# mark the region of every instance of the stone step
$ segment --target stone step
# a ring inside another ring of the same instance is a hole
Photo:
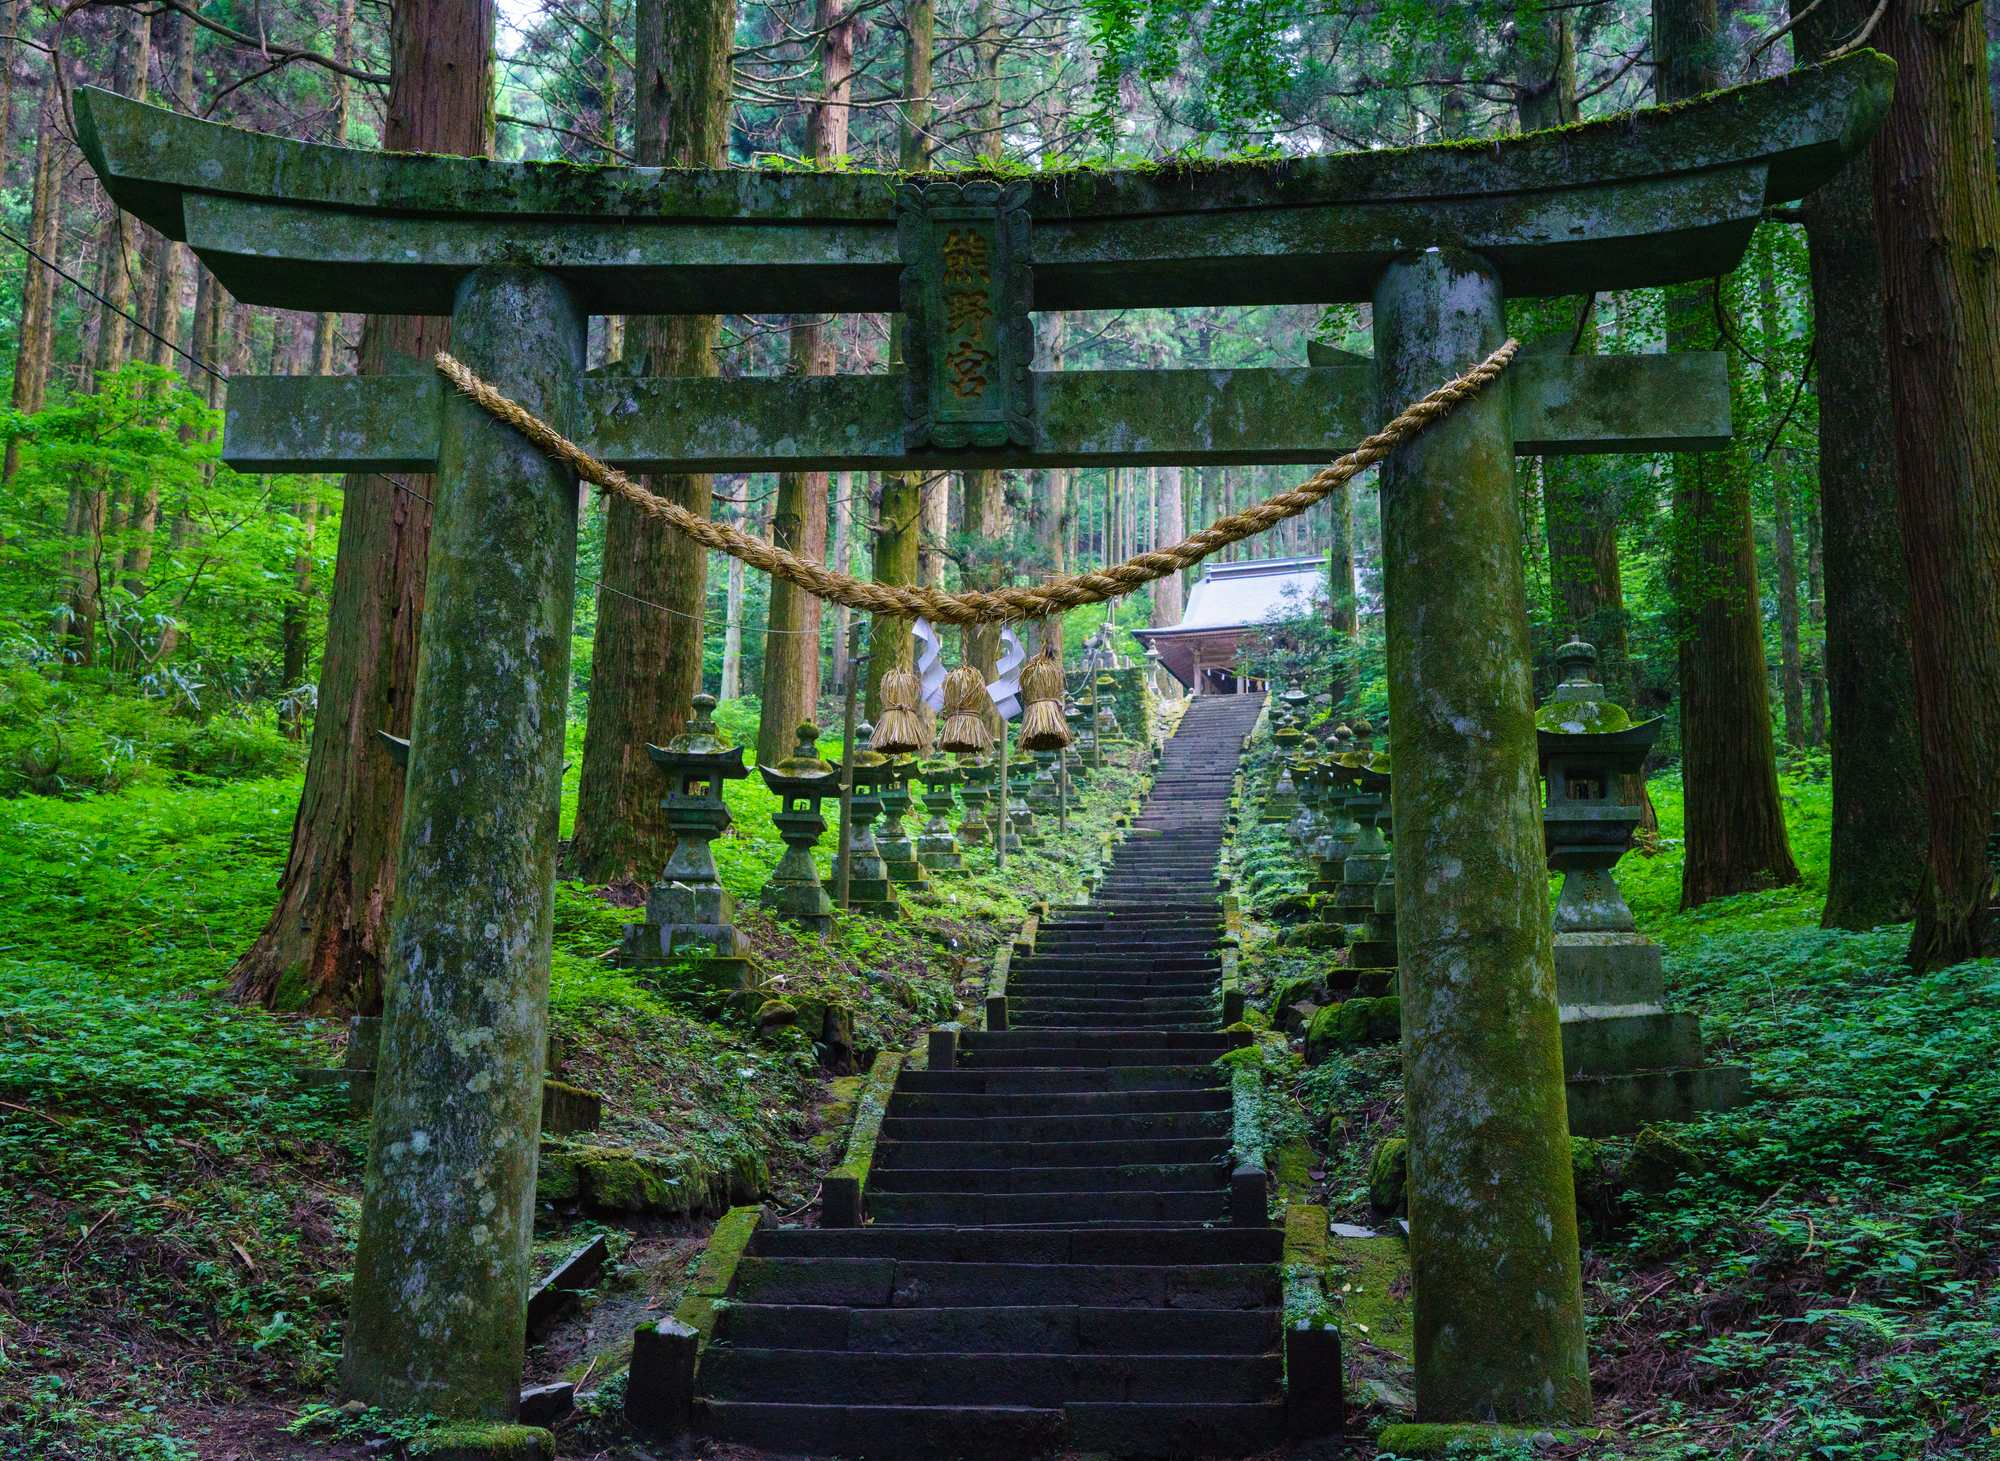
[[[1169,1007],[1144,1008],[1150,1001],[1111,1001],[1052,999],[1039,1001],[1009,998],[1009,1029],[1080,1027],[1085,1029],[1146,1028],[1193,1031],[1213,1026],[1219,1010],[1215,998],[1194,998],[1158,1001],[1156,1005]]]
[[[935,1071],[903,1071],[898,1077],[898,1092],[953,1092],[1000,1095],[1109,1092],[1227,1090],[1228,1075],[1207,1061],[1193,1064],[1162,1064],[1108,1068],[1078,1067]]]
[[[1277,1262],[1282,1257],[1284,1236],[1282,1228],[1174,1228],[1101,1230],[1092,1228],[900,1228],[871,1225],[848,1229],[761,1228],[755,1236],[749,1251],[763,1257],[810,1257],[889,1258],[944,1262],[1204,1264]]]
[[[1016,1407],[908,1406],[767,1403],[760,1401],[702,1400],[695,1427],[713,1439],[784,1453],[821,1456],[871,1456],[905,1458],[909,1461],[1012,1461],[1045,1454],[1060,1445],[1068,1429],[1064,1410]]]
[[[1157,1047],[1108,1048],[1093,1044],[1082,1046],[1013,1047],[959,1052],[958,1063],[963,1068],[981,1070],[1012,1068],[1049,1071],[1127,1067],[1146,1068],[1163,1052]],[[1179,1037],[1195,1037],[1201,1032],[1174,1031],[1169,1033]],[[1025,1035],[1042,1035],[1044,1030],[1021,1031]]]
[[[1188,992],[1175,994],[1153,993],[1145,986],[1133,986],[1148,993],[1125,996],[1101,996],[1069,992],[1076,987],[1056,982],[1035,981],[1034,992],[1028,992],[1027,986],[1009,983],[1010,1014],[1026,1010],[1045,1012],[1093,1012],[1101,1014],[1159,1015],[1190,1014],[1214,1010],[1218,1001],[1212,986],[1188,986]]]
[[[1220,1187],[1212,1191],[1152,1191],[1001,1194],[869,1193],[869,1215],[878,1224],[927,1224],[957,1226],[1096,1223],[1178,1224],[1228,1221],[1228,1193]]]
[[[959,1038],[959,1054],[1036,1049],[1072,1048],[1099,1051],[1222,1051],[1232,1047],[1232,1041],[1220,1032],[1191,1035],[1132,1031],[1074,1031],[1000,1032],[964,1031]]]
[[[1067,1402],[1238,1402],[1276,1399],[1280,1389],[1283,1362],[1278,1354],[1175,1355],[971,1352],[927,1353],[920,1365],[901,1354],[790,1348],[762,1349],[725,1345],[713,1348],[702,1358],[702,1385],[711,1399],[803,1404],[823,1402],[828,1395],[867,1395],[874,1404],[904,1406],[1033,1406],[1059,1409]]]
[[[1230,1088],[1219,1083],[1205,1088],[1105,1092],[1097,1091],[1026,1094],[982,1094],[935,1091],[896,1091],[889,1104],[887,1120],[1031,1121],[1092,1120],[1112,1123],[1104,1130],[1129,1129],[1141,1136],[1196,1117],[1208,1118],[1231,1112]],[[995,1139],[1017,1139],[1013,1133]]]
[[[1029,1172],[1097,1170],[1132,1175],[1128,1169],[1205,1166],[1225,1159],[1229,1153],[1229,1135],[1221,1134],[1150,1139],[1122,1137],[1073,1143],[1012,1141],[996,1139],[918,1140],[885,1137],[876,1154],[876,1171],[939,1172],[998,1170]],[[1047,1190],[1042,1188],[958,1188],[934,1183],[928,1190]],[[1135,1178],[1130,1185],[1160,1187],[1161,1183]]]
[[[1205,1191],[1227,1186],[1226,1151],[1211,1153],[1204,1160],[1167,1165],[1138,1164],[1066,1167],[945,1167],[890,1165],[872,1171],[869,1190],[871,1199],[888,1192],[1005,1194],[1098,1192],[1140,1189],[1155,1192]]]
[[[730,1304],[719,1310],[715,1339],[752,1347],[914,1354],[933,1353],[1254,1354],[1275,1348],[1280,1340],[1280,1316],[1271,1310],[1192,1311],[1061,1305],[1032,1305],[954,1308],[857,1309],[840,1306]],[[871,1226],[857,1233],[921,1236],[948,1230]],[[1143,1241],[1153,1230],[1122,1228],[1101,1231],[1097,1236],[1122,1241]]]
[[[922,1143],[1046,1143],[1227,1141],[1231,1128],[1230,1112],[1201,1111],[1115,1116],[1035,1116],[967,1118],[890,1116],[884,1121],[883,1141]]]

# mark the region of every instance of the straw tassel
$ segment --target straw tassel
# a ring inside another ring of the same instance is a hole
[[[912,669],[899,667],[884,673],[880,688],[883,710],[869,743],[872,750],[887,755],[897,755],[925,750],[924,720],[918,711],[922,683]]]
[[[993,750],[993,738],[982,713],[991,704],[982,675],[975,665],[962,664],[948,674],[943,687],[945,719],[937,747],[943,751],[982,755]]]
[[[1019,743],[1024,749],[1034,751],[1064,750],[1072,741],[1064,718],[1062,700],[1065,682],[1056,642],[1045,635],[1043,651],[1025,667],[1021,677],[1022,692],[1027,703],[1022,721]]]

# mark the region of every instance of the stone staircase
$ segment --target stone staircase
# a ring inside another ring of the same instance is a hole
[[[961,1034],[954,1069],[903,1071],[894,1088],[868,1184],[869,1225],[856,1229],[760,1228],[742,1262],[699,1367],[700,1422],[710,1436],[782,1452],[846,1456],[1029,1458],[1057,1447],[1119,1455],[1237,1455],[1269,1449],[1285,1439],[1278,1228],[1228,1225],[1232,1114],[1218,996],[1220,907],[1212,882],[1232,774],[1261,702],[1251,696],[1196,699],[1165,751],[1148,808],[1115,857],[1095,904],[1044,921],[1032,956],[1015,961],[1008,982],[1009,1029]]]

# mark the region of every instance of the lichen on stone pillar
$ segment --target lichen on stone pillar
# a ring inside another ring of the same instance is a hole
[[[1396,914],[1401,972],[1418,1412],[1422,1420],[1582,1420],[1591,1405],[1537,776],[1528,619],[1506,378],[1394,453],[1380,469],[1389,682],[1395,764]],[[1375,354],[1383,409],[1390,413],[1476,364],[1506,338],[1502,289],[1492,265],[1470,254],[1433,250],[1403,257],[1384,270],[1374,296]]]
[[[452,395],[444,408],[422,641],[415,676],[412,730],[378,1078],[344,1361],[345,1393],[389,1412],[434,1414],[464,1421],[513,1421],[519,1404],[541,1107],[556,849],[570,663],[578,499],[575,477],[469,401]],[[483,267],[460,285],[453,315],[453,349],[470,367],[540,417],[565,421],[583,364],[586,319],[567,284],[529,268]]]

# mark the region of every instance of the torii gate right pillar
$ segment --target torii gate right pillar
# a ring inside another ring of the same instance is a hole
[[[1390,704],[1396,780],[1394,804],[1417,1402],[1420,1421],[1583,1421],[1590,1399],[1556,985],[1539,805],[1528,618],[1506,376],[1386,459],[1381,484]],[[1415,399],[1475,365],[1506,339],[1503,290],[1493,266],[1473,254],[1436,249],[1398,259],[1379,279],[1374,298],[1375,356],[1383,400]]]

